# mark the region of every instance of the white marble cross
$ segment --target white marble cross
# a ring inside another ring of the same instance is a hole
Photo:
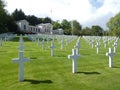
[[[54,56],[54,49],[55,47],[54,42],[53,40],[50,47],[51,49],[51,56]]]
[[[24,62],[27,62],[31,59],[27,58],[24,58],[23,53],[23,51],[20,51],[19,54],[19,58],[13,58],[12,61],[14,63],[19,63],[19,81],[23,81],[24,79]]]
[[[98,41],[96,45],[95,45],[97,49],[97,54],[99,54],[99,52],[100,46]]]
[[[76,49],[72,49],[72,55],[68,55],[68,59],[72,59],[72,73],[76,73],[77,71],[77,62],[76,64],[77,58],[81,57],[80,56],[76,51]]]
[[[113,47],[114,45],[114,53],[116,53],[116,51],[118,44],[117,42],[114,42]]]
[[[115,54],[112,50],[112,48],[109,48],[109,52],[105,54],[107,55],[105,56],[109,56],[109,67],[112,68],[113,66],[113,57]]]
[[[77,45],[73,47],[76,48],[77,53],[79,53],[80,43],[80,41],[75,44]]]

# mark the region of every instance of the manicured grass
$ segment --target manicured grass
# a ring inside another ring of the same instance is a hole
[[[49,47],[51,43],[49,41],[46,45],[46,46],[45,50],[42,50],[41,42],[39,46],[38,45],[38,44],[34,42],[29,41],[25,36],[24,39],[24,44],[25,48],[24,53],[24,57],[28,57],[30,58],[30,62],[28,62],[24,63],[24,71],[25,69],[24,76],[25,80],[23,82],[19,82],[18,79],[18,64],[14,63],[12,63],[12,58],[17,58],[18,56],[18,51],[17,46],[19,46],[19,37],[17,37],[11,41],[3,42],[3,46],[1,47],[0,48],[0,90],[120,90],[120,47],[118,46],[117,52],[114,57],[114,68],[109,68],[108,65],[108,57],[104,54],[108,51],[108,47],[112,47],[112,43],[106,48],[105,49],[102,43],[100,54],[96,54],[96,48],[91,48],[91,44],[90,46],[82,37],[81,42],[80,53],[80,57],[77,61],[78,68],[78,73],[74,74],[72,74],[72,60],[68,59],[68,55],[72,53],[72,49],[74,46],[77,40],[75,40],[67,46],[65,46],[63,50],[61,50],[61,46],[56,40],[55,43],[56,46],[55,51],[55,56],[53,57],[49,56],[51,55],[50,53],[51,51]]]

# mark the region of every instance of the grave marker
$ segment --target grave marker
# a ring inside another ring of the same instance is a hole
[[[54,49],[55,47],[54,42],[53,40],[50,47],[51,49],[51,56],[54,56]]]
[[[113,66],[113,57],[115,54],[112,50],[112,48],[109,48],[109,52],[105,54],[107,55],[105,56],[109,56],[109,67],[112,68]]]
[[[95,45],[97,49],[97,54],[99,54],[99,52],[100,46],[98,41],[96,45]]]
[[[72,55],[68,55],[68,59],[72,59],[72,73],[76,73],[77,71],[77,63],[76,65],[77,58],[81,57],[80,56],[76,51],[76,49],[72,49]]]
[[[117,42],[114,42],[113,47],[114,45],[114,53],[116,53],[116,51],[118,44]]]
[[[19,54],[19,58],[13,58],[12,61],[14,63],[19,63],[19,81],[23,81],[24,79],[24,62],[28,62],[30,60],[28,58],[24,58],[23,55],[23,51],[20,51]]]

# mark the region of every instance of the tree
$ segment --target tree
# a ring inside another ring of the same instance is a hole
[[[20,10],[16,9],[12,14],[13,18],[17,21],[21,20],[26,19],[26,15],[24,13],[20,8]]]
[[[64,30],[64,34],[69,35],[71,34],[71,23],[65,19],[63,19],[61,24],[61,28]]]
[[[15,20],[14,19],[11,15],[7,15],[6,25],[7,29],[9,32],[12,32],[16,33],[18,28],[18,27]]]
[[[79,24],[80,23],[75,20],[73,20],[72,22],[71,20],[72,32],[71,30],[72,35],[80,35],[80,33],[82,26]]]
[[[3,1],[1,0],[0,1],[0,33],[3,33],[7,31],[6,24],[6,19],[7,15],[5,9],[4,8],[5,6]]]
[[[53,24],[53,28],[54,30],[60,28],[61,26],[59,22],[60,21],[54,21]]]
[[[52,22],[51,18],[47,17],[46,17],[44,18],[43,19],[43,23],[52,23]]]
[[[110,19],[107,23],[107,27],[110,29],[108,30],[114,34],[112,35],[120,36],[120,11],[119,13],[114,16],[115,17],[110,18]]]
[[[82,29],[81,34],[84,35],[91,35],[91,28],[87,27],[86,27]]]
[[[27,22],[28,21],[30,25],[35,25],[40,24],[40,20],[35,16],[34,15],[30,16],[31,15],[27,16],[26,17]]]
[[[92,27],[91,34],[94,35],[98,35],[96,36],[100,35],[101,37],[103,30],[100,26],[96,25],[93,25]]]

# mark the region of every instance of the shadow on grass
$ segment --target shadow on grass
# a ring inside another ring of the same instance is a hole
[[[114,68],[120,68],[120,66],[113,66],[115,67],[111,67]]]
[[[95,74],[102,74],[98,72],[77,72],[77,74],[84,74],[88,75]]]
[[[0,51],[1,52],[8,52],[6,51]]]
[[[22,82],[30,82],[32,84],[36,84],[45,83],[47,84],[54,83],[50,80],[36,80],[30,79],[26,79]]]
[[[37,59],[37,57],[30,57],[30,59]]]

